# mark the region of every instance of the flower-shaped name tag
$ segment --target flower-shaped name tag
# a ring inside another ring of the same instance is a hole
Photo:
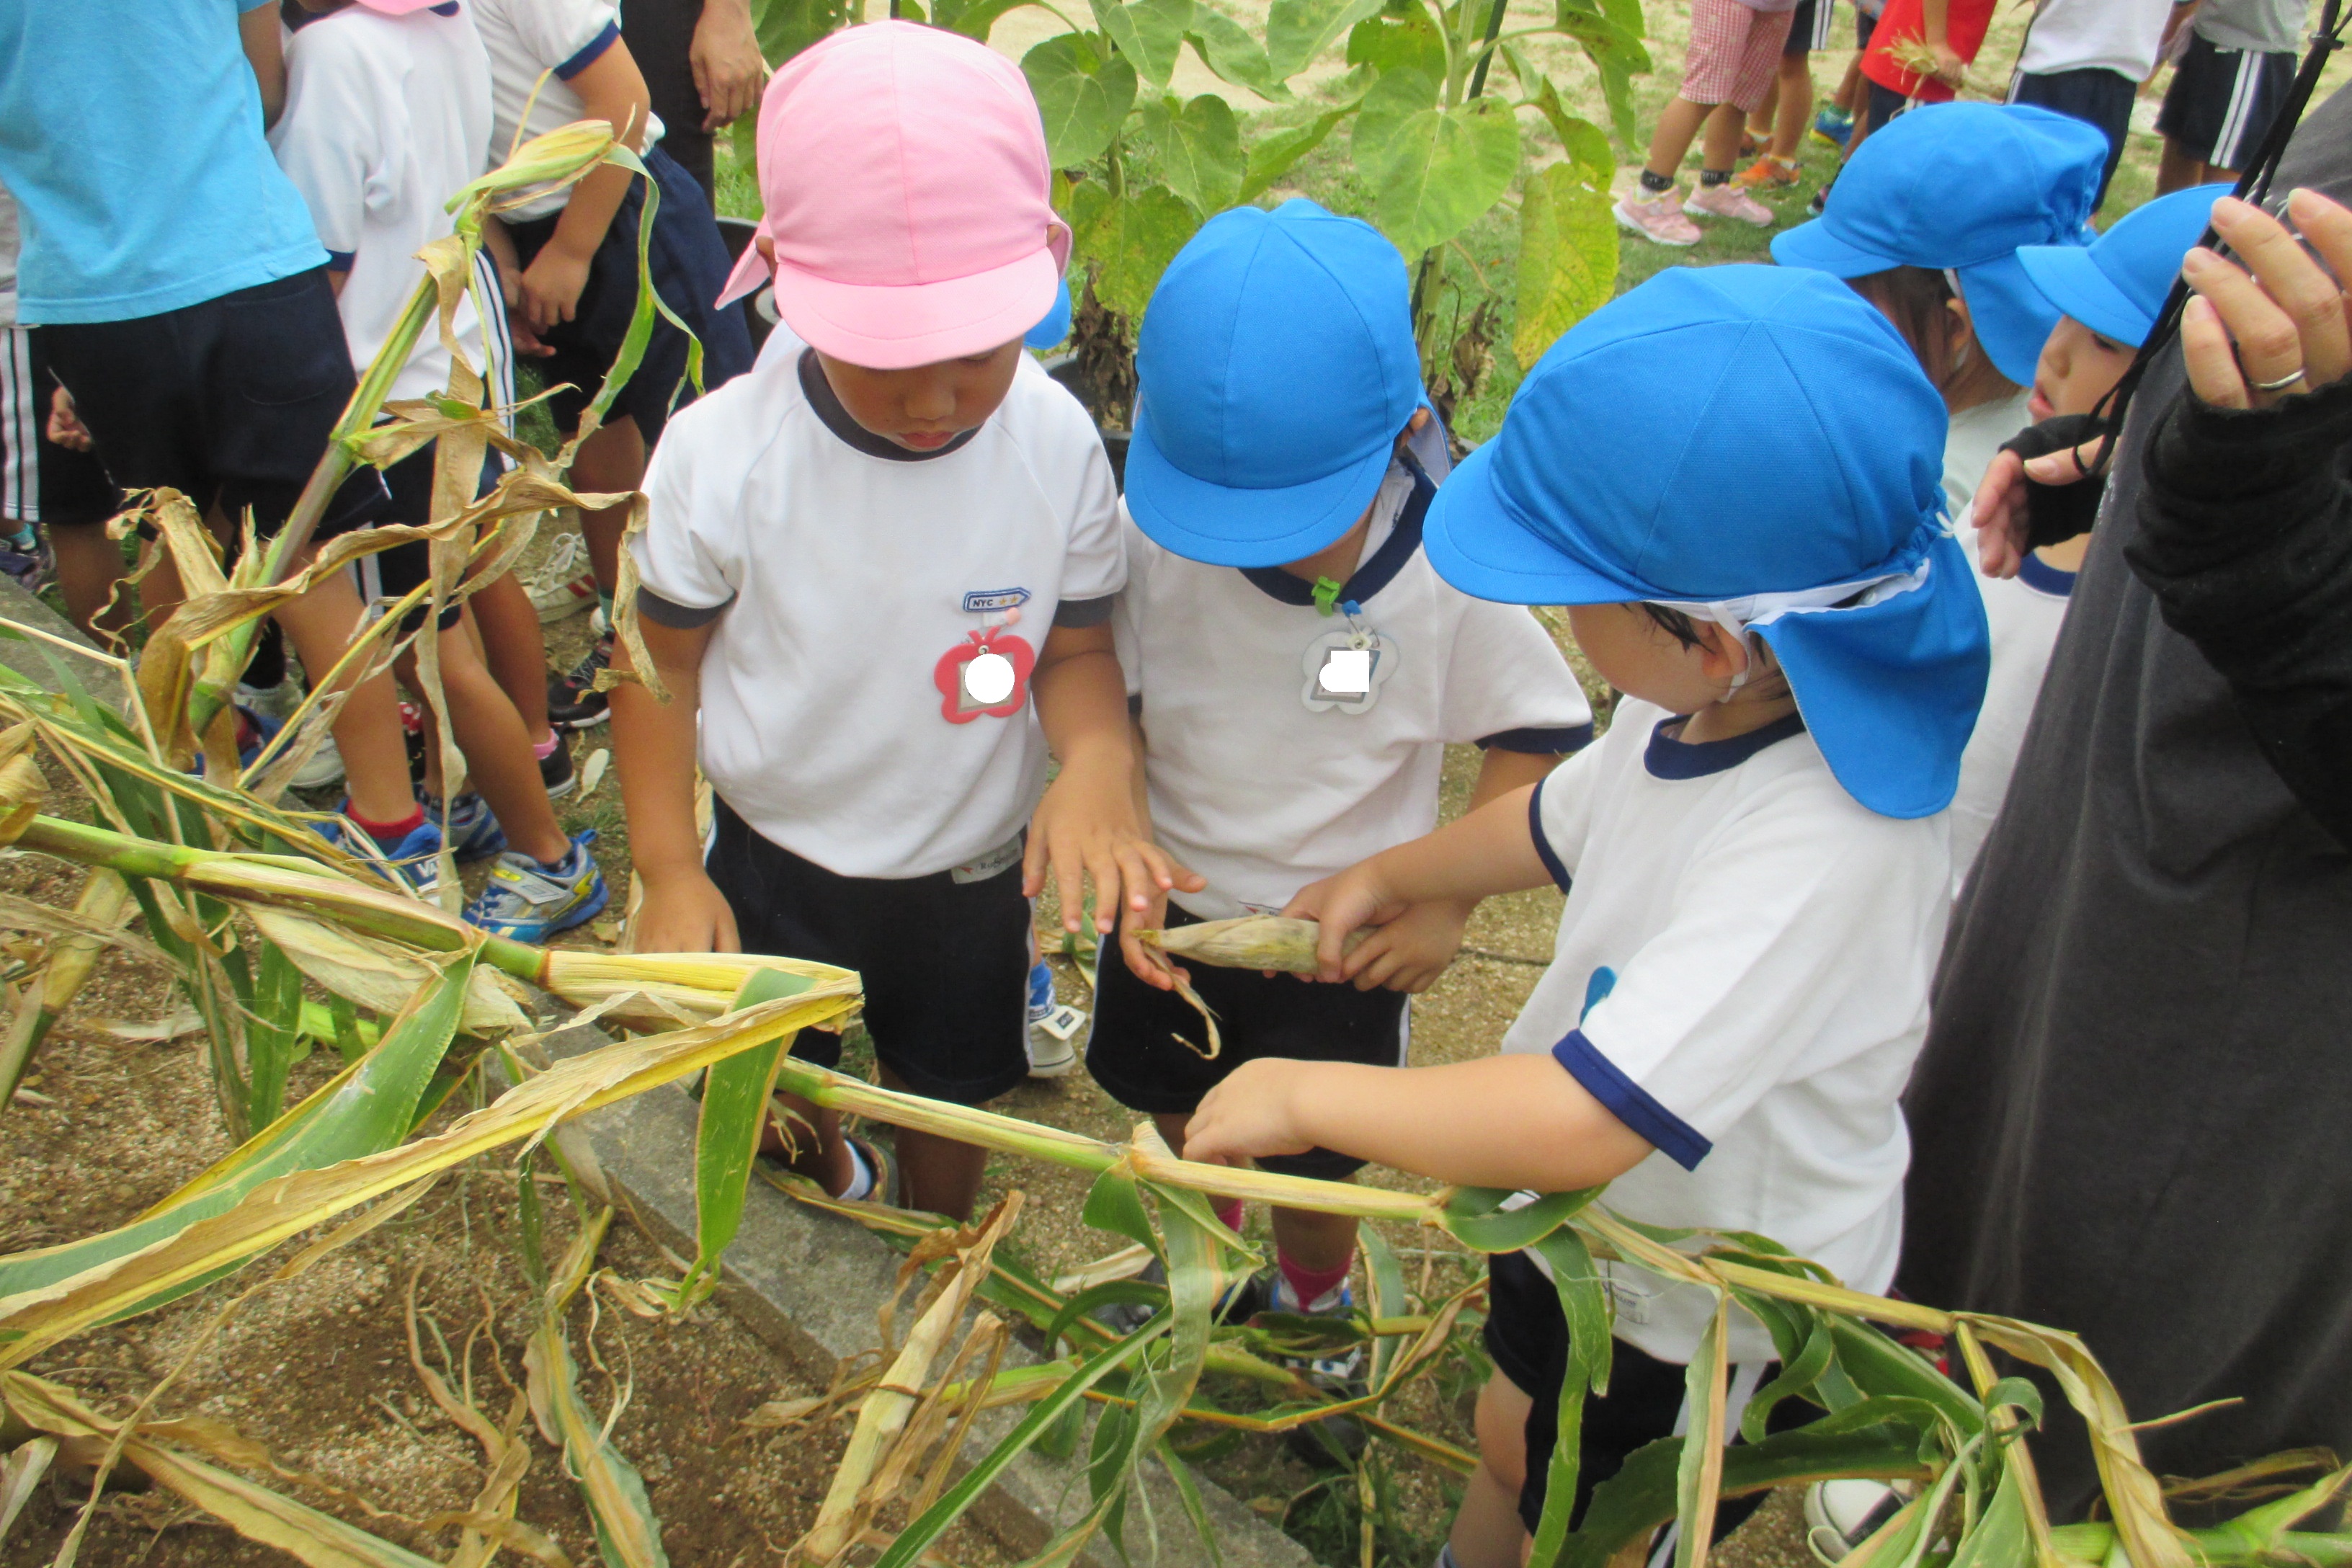
[[[1301,658],[1304,677],[1302,702],[1309,711],[1365,712],[1378,702],[1381,689],[1395,670],[1399,657],[1395,643],[1377,631],[1360,625],[1327,632],[1309,644]]]

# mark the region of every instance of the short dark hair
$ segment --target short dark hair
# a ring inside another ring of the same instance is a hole
[[[1656,626],[1670,635],[1685,648],[1699,646],[1696,622],[1686,613],[1668,606],[1648,602],[1641,602],[1638,606]]]
[[[1983,395],[1968,402],[1987,401],[2015,386],[1992,364],[1979,340],[1977,354],[1966,363],[1955,363],[1951,348],[1949,302],[1956,297],[1943,269],[1905,265],[1845,279],[1848,285],[1880,310],[1908,343],[1933,385],[1950,401],[1965,388]],[[1990,385],[1969,385],[1989,379]]]

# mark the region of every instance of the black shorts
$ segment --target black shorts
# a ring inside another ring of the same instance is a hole
[[[2163,99],[2157,123],[2158,131],[2187,155],[2220,169],[2241,172],[2249,167],[2289,93],[2297,64],[2294,53],[2225,49],[2194,33]]]
[[[200,509],[217,505],[234,526],[251,507],[263,537],[275,535],[315,468],[357,384],[334,295],[324,266],[168,312],[116,321],[47,325],[40,328],[49,368],[68,391],[110,480],[124,489],[168,486],[186,493]],[[316,533],[322,539],[378,520],[387,495],[374,469],[362,466],[340,488]]]
[[[1489,1314],[1482,1333],[1486,1348],[1499,1373],[1533,1401],[1526,1424],[1526,1474],[1517,1502],[1521,1519],[1531,1534],[1540,1521],[1558,1430],[1558,1396],[1569,1366],[1569,1331],[1554,1284],[1524,1252],[1490,1258]],[[1576,1505],[1570,1524],[1580,1523],[1595,1488],[1617,1473],[1634,1452],[1652,1442],[1673,1436],[1686,1400],[1685,1366],[1662,1361],[1616,1339],[1606,1395],[1587,1395],[1582,1414]],[[1741,1498],[1723,1498],[1717,1511],[1714,1539],[1720,1541],[1759,1507],[1769,1494],[1760,1490]],[[1822,1412],[1801,1398],[1780,1402],[1765,1425],[1772,1432],[1790,1430],[1818,1418]],[[1778,1363],[1765,1366],[1753,1386],[1759,1386],[1778,1372]]]
[[[430,574],[429,546],[421,542],[407,542],[358,560],[362,598],[372,602],[380,598],[399,598],[427,581]],[[436,445],[429,444],[382,471],[392,501],[383,522],[422,527],[430,523]],[[479,497],[494,486],[505,469],[500,456],[494,451],[486,453],[475,494]],[[444,631],[455,626],[463,616],[463,603],[446,605],[437,623]],[[401,633],[405,636],[421,626],[425,610],[421,605],[404,617]]]
[[[2009,102],[2040,106],[2091,124],[2107,139],[2108,148],[2094,206],[2102,204],[2125,147],[2138,84],[2121,73],[2100,66],[2047,73],[2017,73],[2012,79]]]
[[[647,262],[656,293],[701,342],[703,387],[710,391],[750,368],[754,356],[741,311],[714,307],[732,266],[706,196],[692,176],[656,144],[643,156],[660,186]],[[593,258],[572,320],[539,335],[556,353],[534,362],[545,384],[569,384],[550,400],[559,428],[572,433],[617,355],[633,320],[637,295],[637,246],[645,182],[634,178]],[[693,401],[694,388],[687,381],[688,342],[675,325],[657,315],[643,359],[606,415],[607,421],[633,417],[648,448],[656,443],[672,408]],[[561,212],[509,225],[521,264],[528,267],[552,235]]]
[[[646,83],[652,109],[665,127],[659,149],[677,162],[703,189],[707,201],[715,208],[714,133],[702,129],[708,110],[696,83],[690,57],[694,32],[700,18],[703,0],[630,0],[622,16],[622,37]]]
[[[1404,993],[1302,982],[1292,975],[1189,964],[1193,989],[1218,1016],[1222,1049],[1213,1062],[1184,1040],[1206,1048],[1207,1038],[1200,1015],[1177,994],[1148,986],[1129,970],[1113,939],[1101,944],[1086,1065],[1097,1082],[1124,1107],[1151,1115],[1188,1114],[1241,1063],[1265,1057],[1401,1068],[1406,1058],[1409,998]],[[1256,1163],[1268,1171],[1329,1180],[1349,1176],[1367,1162],[1318,1147],[1298,1155],[1265,1157]],[[1171,927],[1197,923],[1194,918],[1171,905],[1165,917]]]
[[[1857,7],[1856,25],[1857,49],[1865,52],[1870,48],[1878,17],[1874,15],[1862,12]]]
[[[1790,28],[1783,48],[1783,58],[1801,56],[1829,48],[1835,0],[1799,0],[1792,11]]]
[[[743,951],[798,958],[856,970],[863,979],[866,1023],[877,1059],[918,1095],[977,1105],[1005,1092],[1025,1079],[1031,909],[1022,892],[1018,862],[978,880],[959,882],[953,870],[909,879],[845,878],[775,845],[753,830],[722,798],[716,803],[714,835],[705,867],[734,912]],[[839,1037],[803,1030],[792,1054],[822,1066],[838,1066]]]
[[[47,433],[55,381],[47,365],[45,329],[9,327],[0,331],[0,517],[55,528],[101,523],[120,509],[120,496],[95,456],[50,442]]]

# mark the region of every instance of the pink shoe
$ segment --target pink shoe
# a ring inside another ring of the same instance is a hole
[[[1694,247],[1703,236],[1701,230],[1675,209],[1675,192],[1671,189],[1649,200],[1634,200],[1631,195],[1619,198],[1612,208],[1620,226],[1658,244],[1679,247]]]
[[[1775,221],[1775,214],[1733,184],[1727,183],[1712,186],[1703,186],[1681,205],[1683,212],[1697,216],[1710,216],[1732,219],[1761,227],[1770,226]]]

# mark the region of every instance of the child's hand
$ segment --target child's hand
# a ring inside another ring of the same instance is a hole
[[[47,428],[47,438],[56,445],[76,451],[89,452],[94,449],[95,442],[79,418],[71,395],[61,385],[54,389]]]
[[[1956,89],[1964,84],[1968,62],[1947,42],[1937,41],[1929,43],[1937,62],[1932,76],[1948,85]]]
[[[699,866],[673,876],[644,878],[644,899],[636,921],[635,946],[642,952],[733,952],[742,951],[737,924],[728,901]]]
[[[1163,991],[1172,990],[1177,980],[1190,984],[1191,973],[1175,963],[1162,950],[1143,946],[1137,934],[1141,931],[1164,927],[1168,900],[1165,891],[1155,887],[1150,889],[1147,909],[1139,914],[1130,913],[1119,925],[1120,952],[1131,973],[1147,984]]]
[[[1142,829],[1135,804],[1129,754],[1120,747],[1070,757],[1043,799],[1033,820],[1023,868],[1024,896],[1035,898],[1044,889],[1048,865],[1054,869],[1065,931],[1078,932],[1083,901],[1082,875],[1092,879],[1096,891],[1094,920],[1097,934],[1108,934],[1118,921],[1123,896],[1130,927],[1151,916],[1154,898],[1174,888],[1198,892],[1207,880],[1172,859]]]
[[[1285,1058],[1265,1058],[1241,1063],[1206,1095],[1186,1126],[1183,1157],[1193,1161],[1238,1166],[1258,1157],[1303,1153],[1314,1146],[1314,1140],[1298,1127],[1295,1108],[1303,1102],[1317,1068],[1327,1065]]]
[[[1345,965],[1357,990],[1385,988],[1414,994],[1427,990],[1449,966],[1460,946],[1466,921],[1475,905],[1448,899],[1409,905],[1399,916],[1381,925],[1346,958]]]
[[[1405,914],[1410,906],[1387,891],[1373,870],[1377,857],[1302,889],[1280,912],[1286,917],[1316,920],[1321,925],[1318,946],[1318,980],[1328,983],[1353,980],[1367,963],[1377,938],[1368,939],[1351,953],[1342,952],[1346,936],[1361,925],[1384,925]]]
[[[550,239],[520,278],[522,316],[536,332],[544,332],[574,319],[577,303],[589,274],[591,258],[572,253],[557,237]]]

